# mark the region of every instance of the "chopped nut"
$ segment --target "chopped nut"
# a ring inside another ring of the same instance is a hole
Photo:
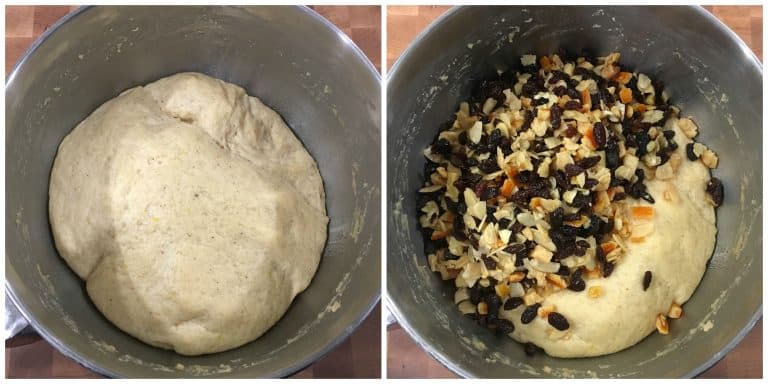
[[[718,163],[718,158],[716,154],[712,151],[710,149],[706,149],[701,155],[700,159],[704,165],[706,165],[708,168],[713,169],[717,167]]]
[[[543,298],[533,289],[529,289],[523,297],[524,304],[527,306],[542,302]]]
[[[554,305],[550,304],[548,305],[539,307],[537,312],[538,316],[542,318],[546,318],[550,313],[555,312],[556,309]]]
[[[659,314],[656,319],[656,327],[659,333],[665,335],[669,334],[669,327],[668,323],[667,318],[664,314]]]
[[[526,274],[523,272],[514,272],[508,277],[508,281],[511,283],[516,283],[521,281],[525,278]]]
[[[683,313],[683,311],[680,305],[676,303],[673,302],[670,307],[667,315],[668,317],[673,319],[677,319],[681,317]]]
[[[534,249],[530,253],[530,257],[541,262],[547,263],[551,260],[553,253],[542,246],[537,244]]]
[[[593,286],[589,287],[588,292],[587,294],[589,298],[598,298],[602,296],[602,287],[598,285]]]
[[[691,139],[697,136],[698,132],[698,128],[696,124],[689,118],[682,118],[678,120],[677,125],[686,136]]]
[[[488,313],[488,306],[486,302],[482,302],[482,300],[477,306],[477,313],[481,315],[487,315]]]
[[[546,280],[555,286],[561,289],[565,289],[567,287],[567,283],[565,281],[561,276],[554,274],[549,274],[546,276]]]

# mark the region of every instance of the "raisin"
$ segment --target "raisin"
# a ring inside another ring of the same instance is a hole
[[[502,136],[503,138],[501,131],[498,129],[494,129],[489,136],[488,143],[496,146],[500,143]]]
[[[711,197],[716,208],[722,205],[724,198],[724,186],[721,180],[717,178],[713,177],[709,181],[706,186],[706,191]]]
[[[505,251],[512,254],[516,254],[522,251],[526,250],[526,246],[524,244],[520,243],[515,243],[510,245],[509,245],[503,250]]]
[[[589,178],[588,177],[585,181],[584,186],[585,189],[590,189],[596,186],[599,182],[597,179]]]
[[[445,156],[449,155],[451,152],[451,147],[450,143],[447,139],[443,138],[442,138],[438,140],[432,145],[431,151],[434,153],[439,154]]]
[[[568,288],[573,291],[579,292],[583,291],[586,287],[585,282],[582,277],[583,271],[580,267],[572,274]],[[597,247],[598,249],[601,247]]]
[[[483,257],[482,259],[487,269],[492,270],[493,270],[496,268],[497,264],[497,262],[491,258],[487,257]]]
[[[647,271],[644,273],[643,280],[643,291],[645,291],[649,288],[652,278],[652,273],[651,271]]]
[[[686,154],[687,156],[690,161],[696,161],[698,158],[698,156],[694,153],[693,148],[694,148],[694,144],[693,142],[686,144]]]
[[[593,126],[593,136],[595,147],[599,150],[604,148],[607,142],[607,133],[605,128],[603,124],[597,121]]]
[[[627,195],[623,192],[619,192],[615,194],[613,200],[611,201],[620,201],[626,199]]]
[[[551,117],[550,120],[553,129],[559,129],[561,125],[562,121],[562,117],[563,109],[557,105],[553,105],[550,110]]]
[[[501,333],[508,334],[513,333],[515,329],[514,325],[511,321],[504,319],[497,319],[496,322],[497,328]]]
[[[497,171],[500,170],[495,156],[492,156],[487,159],[479,163],[478,168],[483,172],[487,174],[489,174]]]
[[[503,92],[503,91],[508,88],[505,83],[505,82],[499,79],[500,80],[487,80],[482,82],[478,91],[482,104],[487,98],[492,98],[496,100],[498,105],[502,104],[506,101],[506,97]]]
[[[461,133],[460,133],[458,137],[459,144],[463,145],[467,145],[468,141],[468,135],[466,131]]]
[[[556,274],[562,276],[569,276],[570,274],[570,269],[565,265],[560,265],[560,267]]]
[[[514,297],[505,301],[504,305],[503,306],[504,310],[512,310],[518,307],[524,303],[522,298],[518,297]]]
[[[584,169],[578,165],[574,164],[567,164],[564,169],[566,177],[573,177],[578,175],[584,172]]]
[[[570,79],[570,77],[567,73],[557,70],[552,70],[551,73],[552,75],[547,83],[550,84],[554,84],[561,80],[566,81]]]
[[[602,273],[604,278],[606,278],[610,276],[614,270],[615,264],[614,264],[610,262],[607,262],[602,265]]]
[[[566,318],[561,314],[557,312],[550,312],[548,315],[548,323],[552,326],[558,330],[563,331],[569,328],[569,324]]]
[[[605,148],[605,161],[607,169],[615,170],[619,165],[619,150],[618,145],[616,141],[612,136],[607,141]]]
[[[538,311],[538,310],[541,305],[542,304],[536,303],[530,306],[529,306],[525,309],[521,315],[521,323],[526,324],[530,323],[531,322],[536,318]]]
[[[524,350],[527,356],[533,356],[542,351],[542,349],[534,344],[529,342],[524,345]]]
[[[577,165],[584,169],[588,169],[598,164],[601,158],[600,156],[592,156],[590,157],[586,157],[581,159],[577,161],[576,162]]]
[[[498,196],[500,191],[498,186],[487,186],[482,192],[479,196],[481,200],[489,200]],[[489,207],[490,209],[495,210],[493,207]],[[493,217],[492,213],[491,211],[491,216],[488,218]]]
[[[479,304],[481,300],[481,295],[482,297],[481,290],[479,284],[475,284],[471,289],[470,287],[470,302],[475,305]]]
[[[564,109],[567,110],[579,110],[582,108],[582,104],[580,101],[576,100],[568,100],[564,105]]]
[[[678,145],[675,140],[671,139],[669,141],[668,139],[667,150],[670,151],[675,151],[678,147]]]
[[[647,153],[647,147],[650,141],[651,141],[650,137],[647,132],[641,131],[634,135],[635,143],[637,149],[636,156],[641,157]]]
[[[558,86],[554,88],[552,92],[557,96],[560,97],[564,96],[567,92],[567,88],[563,86]]]
[[[664,130],[663,133],[664,137],[668,140],[669,140],[673,139],[675,135],[675,131],[673,130]]]
[[[560,228],[563,224],[564,212],[564,208],[560,207],[558,207],[550,214],[549,221],[550,227],[554,230],[556,230]]]

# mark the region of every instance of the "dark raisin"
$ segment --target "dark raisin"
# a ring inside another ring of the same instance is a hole
[[[563,86],[558,86],[554,88],[552,92],[557,96],[560,97],[564,96],[567,92],[567,88]]]
[[[589,207],[592,203],[592,199],[590,195],[586,195],[579,193],[577,193],[572,202],[570,205],[573,207],[578,208]]]
[[[566,177],[573,177],[578,175],[584,172],[583,168],[575,164],[567,164],[564,169]]]
[[[652,280],[652,273],[651,271],[647,271],[644,273],[643,280],[643,291],[646,291],[649,287]]]
[[[507,229],[511,223],[511,220],[510,220],[506,218],[502,218],[498,220],[499,227],[503,229]]]
[[[698,160],[698,156],[694,153],[693,148],[694,148],[694,144],[693,142],[686,144],[686,154],[689,160],[694,161]]]
[[[480,100],[482,104],[486,99],[491,98],[495,99],[499,105],[504,103],[506,97],[503,92],[505,89],[509,88],[504,81],[499,79],[500,80],[487,80],[482,82],[478,91],[479,95],[482,100]]]
[[[479,284],[476,284],[472,287],[471,287],[469,291],[470,295],[470,301],[475,305],[479,304],[481,300],[482,295],[481,291],[480,287],[481,288]]]
[[[503,306],[504,310],[512,310],[518,307],[524,303],[522,298],[520,297],[514,297],[505,301],[504,305]]]
[[[529,78],[529,81],[522,85],[521,95],[527,97],[531,98],[536,94],[538,89],[537,89],[536,85],[532,83]]]
[[[712,204],[713,202],[716,208],[722,205],[724,198],[724,186],[721,180],[717,178],[713,177],[709,181],[706,186],[706,191],[712,199]]]
[[[669,140],[673,139],[675,135],[675,131],[673,130],[664,130],[663,133],[664,137],[668,140]]]
[[[447,139],[443,138],[442,138],[436,141],[432,146],[431,151],[431,152],[445,156],[449,155],[451,152],[451,147],[450,143]]]
[[[577,165],[584,169],[588,169],[598,164],[601,158],[600,156],[592,156],[590,157],[586,157],[581,159],[577,161],[576,162]]]
[[[566,81],[570,79],[570,76],[564,72],[557,70],[552,70],[551,73],[552,75],[547,83],[550,84],[554,84],[561,80]]]
[[[523,116],[524,120],[523,123],[521,127],[522,130],[526,130],[530,128],[534,118],[535,117],[533,113],[529,110],[526,109],[520,112],[525,116]]]
[[[521,315],[521,323],[526,324],[527,324],[533,321],[536,317],[541,304],[537,303],[534,304],[530,306],[529,306],[525,309]]]
[[[468,142],[468,136],[466,132],[463,132],[459,134],[458,138],[459,144],[464,145],[466,145]]]
[[[548,315],[548,323],[555,328],[561,331],[563,331],[569,328],[569,324],[566,318],[561,314],[557,312],[550,312]]]
[[[568,100],[564,105],[564,109],[567,110],[579,110],[583,107],[582,106],[581,102],[577,100]]]
[[[497,171],[500,170],[495,156],[492,156],[487,159],[480,162],[478,166],[479,169],[483,172],[487,174],[489,174]]]
[[[579,268],[571,275],[570,283],[568,289],[578,292],[582,291],[586,288],[586,284],[582,277],[583,269]],[[596,247],[599,248],[601,247]]]
[[[626,199],[627,195],[623,192],[619,192],[614,195],[613,201],[620,201]]]
[[[593,126],[593,139],[596,149],[600,150],[604,148],[606,144],[607,138],[607,133],[605,128],[603,124],[597,121]]]
[[[556,105],[553,105],[550,110],[550,121],[553,129],[559,129],[561,125],[562,121],[562,116],[563,110],[560,106]]]
[[[514,325],[511,321],[504,319],[497,319],[496,322],[497,328],[500,332],[504,334],[508,334],[513,333],[515,329]]]
[[[602,273],[604,278],[606,278],[610,276],[614,270],[615,264],[614,264],[610,262],[604,262],[602,266]]]
[[[556,274],[562,276],[569,276],[570,274],[570,269],[565,265],[560,265],[560,267]]]
[[[647,146],[651,140],[647,132],[641,131],[634,135],[637,149],[636,154],[639,158],[647,153]]]
[[[488,200],[494,198],[498,196],[500,191],[498,186],[487,186],[479,196],[481,200]],[[488,207],[493,210],[494,208],[492,207]],[[491,216],[488,218],[493,217],[491,211]]]
[[[578,130],[576,126],[571,124],[568,124],[563,134],[564,136],[570,138],[574,137],[577,133],[578,135]]]
[[[671,139],[669,139],[667,145],[667,150],[669,151],[673,151],[677,150],[678,146],[678,145],[675,140]]]
[[[578,84],[579,82],[574,79],[571,80],[573,81],[569,81],[569,87],[567,90],[567,95],[574,101],[578,101],[580,106],[578,109],[581,109],[582,96],[580,91],[576,90],[575,88]]]
[[[570,185],[570,182],[565,173],[566,172],[560,171],[562,170],[557,170],[554,175],[557,187],[562,191],[569,189]]]
[[[529,342],[524,345],[524,350],[527,356],[533,356],[543,351],[542,349],[534,344]]]
[[[619,150],[618,145],[616,141],[612,135],[607,141],[605,148],[605,159],[606,167],[612,170],[616,169],[619,165]]]
[[[488,140],[489,144],[496,145],[496,146],[500,143],[502,136],[503,138],[501,131],[498,129],[494,129],[490,134]]]
[[[588,177],[585,181],[584,186],[585,189],[590,189],[596,186],[599,182],[597,179],[589,178]]]
[[[516,254],[526,249],[525,245],[521,243],[515,243],[507,246],[504,250],[505,251],[512,254]]]
[[[564,212],[564,208],[560,207],[556,209],[550,214],[549,219],[549,223],[551,228],[555,230],[559,229],[563,224]]]
[[[497,264],[497,262],[493,259],[489,257],[483,257],[482,259],[487,269],[492,270],[493,270],[496,268]]]

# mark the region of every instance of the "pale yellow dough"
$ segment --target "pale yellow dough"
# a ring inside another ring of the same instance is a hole
[[[549,325],[546,318],[538,317],[530,324],[521,324],[520,318],[524,305],[510,311],[501,310],[500,316],[513,322],[516,330],[511,336],[520,342],[531,342],[543,348],[547,354],[557,357],[587,357],[613,353],[632,346],[656,330],[655,321],[658,314],[666,314],[672,302],[685,303],[697,287],[705,272],[706,264],[714,249],[716,233],[714,208],[707,202],[705,187],[710,178],[709,170],[699,161],[692,162],[686,159],[684,149],[689,141],[675,124],[675,119],[668,122],[676,132],[675,139],[679,145],[677,152],[684,158],[676,177],[670,181],[653,180],[646,182],[648,190],[655,199],[654,233],[641,243],[628,242],[628,251],[619,263],[610,277],[603,279],[586,279],[587,290],[580,292],[564,290],[547,297],[542,306],[554,305],[557,311],[568,319],[570,326],[567,331],[559,331]],[[669,182],[677,192],[674,201],[666,201],[663,196]],[[648,291],[643,291],[642,284],[644,271],[651,271],[653,277]],[[590,287],[599,285],[602,289],[602,297],[589,299],[587,291]],[[650,205],[644,201],[633,200],[631,205]]]
[[[119,328],[149,344],[190,356],[231,349],[258,338],[281,318],[295,296],[308,286],[318,266],[328,230],[323,184],[315,162],[278,114],[237,86],[197,73],[176,74],[143,87],[136,87],[103,104],[68,135],[60,145],[51,176],[49,213],[57,249],[74,271],[86,281],[87,291],[98,309]]]

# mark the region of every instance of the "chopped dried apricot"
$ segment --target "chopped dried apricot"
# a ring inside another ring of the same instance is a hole
[[[654,217],[654,210],[652,206],[635,206],[631,208],[631,214],[634,218],[641,219],[650,219]]]
[[[443,231],[433,231],[431,235],[431,240],[439,240],[444,238],[447,237],[448,233],[449,232]]]
[[[501,195],[507,198],[511,196],[515,185],[513,180],[511,178],[507,178],[504,182],[502,186],[501,193]]]
[[[619,93],[620,98],[621,102],[626,104],[631,102],[633,98],[631,90],[628,88],[623,88]]]
[[[614,78],[614,80],[620,84],[625,85],[630,81],[632,77],[632,73],[628,72],[619,72]]]
[[[542,56],[539,60],[540,67],[544,70],[546,71],[551,69],[552,65],[552,64],[548,56]]]

